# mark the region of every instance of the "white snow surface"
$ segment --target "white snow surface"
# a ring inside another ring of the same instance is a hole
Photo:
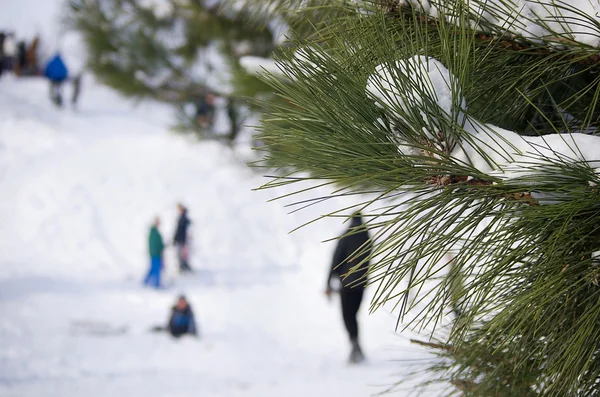
[[[140,6],[152,11],[157,19],[166,18],[170,16],[173,13],[174,9],[173,3],[168,1],[158,0],[139,0],[138,3]]]
[[[395,332],[396,316],[383,308],[369,316],[366,309],[374,288],[368,289],[360,314],[361,338],[368,362],[360,366],[347,366],[348,346],[337,297],[330,303],[322,296],[334,242],[320,243],[341,233],[345,227],[338,219],[328,218],[288,235],[290,230],[318,216],[354,204],[350,199],[337,199],[291,214],[282,201],[268,202],[271,198],[291,192],[290,188],[255,192],[267,180],[244,165],[247,148],[227,149],[215,143],[201,143],[170,133],[166,127],[174,120],[168,106],[145,103],[135,106],[85,75],[79,109],[57,109],[49,102],[47,82],[40,78],[18,78],[4,74],[0,80],[0,314],[0,395],[4,397],[141,396],[267,397],[272,396],[368,396],[382,391],[409,373],[422,368],[414,363],[431,357],[408,341],[414,334]],[[63,0],[1,0],[0,29],[14,32],[17,40],[41,37],[41,62],[60,50],[72,74],[83,68],[86,52],[79,37],[61,26]],[[164,290],[144,289],[141,284],[149,262],[146,251],[148,229],[155,214],[162,217],[161,231],[167,242],[171,239],[176,219],[175,204],[180,201],[189,206],[193,238],[191,262],[197,272],[187,278],[177,275],[173,248],[167,248]],[[179,293],[186,293],[195,311],[202,338],[174,340],[165,335],[147,332],[151,326],[165,324],[170,307]],[[103,337],[84,331],[83,323],[127,332]],[[329,193],[323,189],[291,199],[287,203]],[[160,7],[160,0],[147,1],[150,7]]]
[[[548,40],[553,41],[557,36],[561,36],[560,45],[565,44],[569,41],[574,41],[594,47],[600,47],[600,38],[598,24],[600,20],[600,0],[487,0],[485,1],[464,1],[474,15],[480,16],[482,22],[490,23],[509,33],[535,40]],[[441,14],[441,10],[451,21],[454,13],[449,4],[447,9],[440,10],[438,0],[434,2],[427,0],[400,0],[399,4],[411,4],[437,19]],[[441,2],[442,6],[446,6],[445,2]]]
[[[337,298],[329,303],[322,294],[334,243],[320,243],[345,229],[338,219],[327,219],[288,235],[293,228],[324,213],[353,204],[349,199],[339,199],[292,214],[279,202],[266,201],[289,190],[251,191],[267,180],[246,167],[233,152],[215,143],[200,143],[169,133],[165,127],[171,121],[169,108],[153,104],[132,105],[113,92],[86,78],[80,109],[56,109],[47,98],[48,86],[42,78],[0,78],[0,341],[0,395],[5,396],[229,396],[367,396],[379,392],[414,369],[412,359],[427,359],[427,354],[407,341],[412,335],[394,333],[396,316],[383,309],[370,316],[364,301],[359,320],[367,364],[352,367],[346,364],[348,346]],[[148,227],[155,214],[163,219],[161,230],[167,242],[172,237],[178,200],[188,205],[193,223],[192,265],[198,273],[184,277],[175,274],[175,259],[171,247],[167,252],[167,288],[158,291],[143,288],[141,282],[148,265],[146,250]],[[176,295],[186,292],[197,315],[202,338],[174,340],[165,335],[147,332],[151,326],[164,323]],[[79,331],[79,322],[92,322],[113,328],[128,327],[124,334],[101,337]]]

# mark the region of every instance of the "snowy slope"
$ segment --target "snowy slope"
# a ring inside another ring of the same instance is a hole
[[[163,215],[166,230],[171,229],[175,217],[174,202],[183,201],[190,207],[192,217],[198,218],[197,229],[204,230],[216,225],[247,223],[246,228],[219,228],[217,233],[199,233],[195,242],[200,246],[212,247],[211,252],[198,252],[203,262],[218,264],[229,251],[237,254],[233,261],[241,264],[255,261],[250,266],[286,265],[295,254],[286,233],[290,226],[280,224],[277,217],[268,219],[274,208],[264,203],[256,209],[257,196],[234,194],[240,190],[249,191],[261,183],[252,172],[241,167],[227,150],[215,144],[201,146],[183,139],[176,139],[164,133],[166,122],[154,120],[158,109],[138,109],[133,115],[128,104],[121,112],[97,108],[89,111],[85,108],[76,114],[59,114],[47,104],[36,104],[37,109],[27,108],[33,104],[23,102],[23,109],[11,110],[11,106],[3,106],[7,114],[0,115],[8,127],[3,128],[4,152],[17,154],[12,159],[5,157],[6,176],[3,183],[14,195],[15,205],[5,217],[16,217],[10,232],[28,247],[10,252],[27,251],[32,255],[45,257],[48,272],[55,275],[58,267],[70,275],[79,274],[103,278],[141,272],[145,263],[145,239],[148,223],[155,214]],[[272,244],[280,247],[276,257],[251,251],[265,230],[274,230]],[[40,81],[25,81],[16,86],[45,101],[45,85]],[[26,266],[17,263],[3,276],[11,276],[27,270]],[[20,99],[17,95],[8,95],[5,105]],[[114,103],[115,99],[107,95],[100,103]],[[11,169],[19,170],[18,174],[8,173]]]
[[[281,202],[267,203],[268,199],[286,191],[250,191],[266,181],[243,165],[230,151],[212,143],[197,143],[166,131],[170,111],[160,105],[146,104],[136,107],[88,78],[80,110],[55,109],[47,98],[47,84],[41,79],[18,80],[10,77],[0,80],[0,340],[0,396],[242,396],[367,396],[381,391],[409,370],[409,361],[390,361],[425,356],[407,341],[409,335],[394,334],[395,316],[384,311],[368,316],[365,306],[361,312],[363,343],[369,362],[362,367],[346,367],[347,344],[337,301],[328,303],[321,293],[333,243],[319,243],[344,229],[337,220],[324,220],[290,235],[289,230],[319,215],[350,204],[339,200],[289,215]],[[170,287],[162,291],[145,290],[139,285],[147,264],[145,247],[148,224],[156,213],[163,218],[162,232],[168,238],[173,231],[176,201],[187,203],[193,221],[194,245],[192,261],[199,274],[182,279],[173,272],[175,261],[170,250],[167,262]],[[199,319],[203,339],[174,341],[164,335],[147,333],[149,326],[163,322],[177,293],[188,294]],[[124,335],[103,338],[79,332],[78,324],[84,320],[128,327]]]

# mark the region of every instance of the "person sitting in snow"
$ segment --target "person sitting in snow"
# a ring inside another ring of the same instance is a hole
[[[161,235],[158,229],[160,224],[160,218],[156,217],[150,230],[148,241],[150,260],[150,268],[144,282],[145,285],[151,286],[157,288],[161,287],[161,274],[163,267],[163,253],[165,246]]]
[[[173,306],[167,329],[172,336],[178,338],[186,334],[197,336],[197,330],[194,315],[190,305],[185,296],[181,295],[174,306]]]

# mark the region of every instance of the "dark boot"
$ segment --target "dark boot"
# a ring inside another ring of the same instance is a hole
[[[179,269],[180,273],[193,273],[193,269],[192,269],[187,261],[182,261],[181,260]]]
[[[362,362],[365,358],[360,346],[358,342],[358,340],[352,340],[351,342],[352,348],[351,353],[349,359],[349,363],[352,364],[357,364]]]

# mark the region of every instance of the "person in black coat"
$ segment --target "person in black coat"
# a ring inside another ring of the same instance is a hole
[[[188,217],[186,208],[180,202],[177,206],[179,214],[175,234],[173,239],[173,243],[177,250],[178,255],[180,272],[191,272],[192,270],[189,264],[189,239],[188,230],[191,223]]]
[[[181,295],[176,303],[173,307],[171,313],[168,324],[168,330],[171,335],[177,338],[187,334],[197,336],[197,329],[193,312],[189,303],[184,295]]]
[[[212,129],[214,121],[215,111],[215,95],[209,92],[202,99],[196,106],[196,121],[199,126],[204,129]]]
[[[365,359],[358,340],[359,334],[357,316],[362,300],[367,279],[367,273],[369,269],[369,263],[368,259],[371,254],[372,243],[367,229],[364,225],[360,214],[356,214],[352,219],[349,228],[339,240],[334,253],[330,271],[327,278],[326,294],[330,297],[333,291],[331,283],[334,276],[340,279],[342,287],[340,291],[343,320],[350,339],[352,348],[350,356],[350,362],[355,364]]]

